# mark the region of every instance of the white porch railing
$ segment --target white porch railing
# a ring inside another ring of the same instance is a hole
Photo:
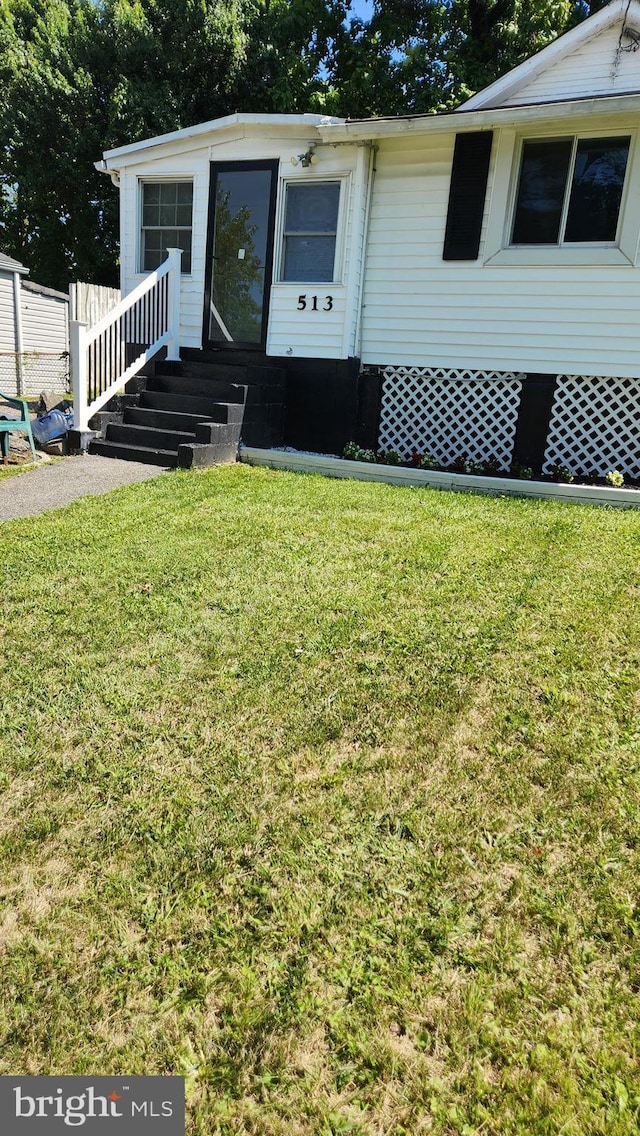
[[[180,295],[181,249],[168,249],[168,259],[92,328],[79,321],[70,320],[70,348],[72,385],[74,408],[74,428],[87,432],[90,418],[163,347],[167,347],[167,359],[179,360]],[[138,352],[132,361],[128,361],[133,351]]]

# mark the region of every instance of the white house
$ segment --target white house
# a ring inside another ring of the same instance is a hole
[[[9,395],[38,395],[43,389],[62,393],[68,388],[68,318],[69,296],[27,280],[28,269],[12,258],[0,252],[0,389]]]
[[[640,478],[640,51],[640,2],[614,1],[450,114],[345,121],[316,115],[234,115],[107,152],[98,164],[121,189],[122,294],[131,292],[174,246],[183,250],[179,341],[191,361],[252,357],[286,371],[285,444],[334,453],[349,440],[410,454],[428,451],[441,461],[488,461],[504,471],[514,463],[548,472],[555,463],[587,474],[617,467],[633,478]]]

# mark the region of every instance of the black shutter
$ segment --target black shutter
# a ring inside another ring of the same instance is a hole
[[[492,130],[460,134],[456,136],[455,142],[443,256],[443,260],[475,260],[478,256],[493,135]]]

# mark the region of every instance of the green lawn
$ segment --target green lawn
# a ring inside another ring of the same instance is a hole
[[[283,1136],[365,1134],[632,1136],[640,1128],[639,1046],[640,513],[340,482],[237,466],[203,473],[174,473],[43,517],[1,525],[4,617],[0,632],[0,843],[0,1073],[185,1073],[190,1134]]]

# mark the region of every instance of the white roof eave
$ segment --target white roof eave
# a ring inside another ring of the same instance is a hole
[[[392,119],[356,120],[339,125],[333,125],[320,128],[320,133],[324,142],[354,140],[373,140],[407,134],[415,135],[489,129],[500,126],[507,127],[538,121],[542,122],[587,116],[601,116],[640,112],[640,91],[636,94],[581,99],[478,110],[461,110],[444,114]]]
[[[105,151],[101,161],[94,163],[96,167],[105,173],[136,160],[139,156],[165,146],[195,142],[202,139],[202,145],[207,144],[204,140],[209,135],[214,136],[222,132],[241,127],[247,127],[251,129],[282,127],[288,130],[306,128],[317,128],[329,122],[338,123],[344,120],[318,114],[258,114],[237,112],[222,118],[198,124],[141,141]]]

